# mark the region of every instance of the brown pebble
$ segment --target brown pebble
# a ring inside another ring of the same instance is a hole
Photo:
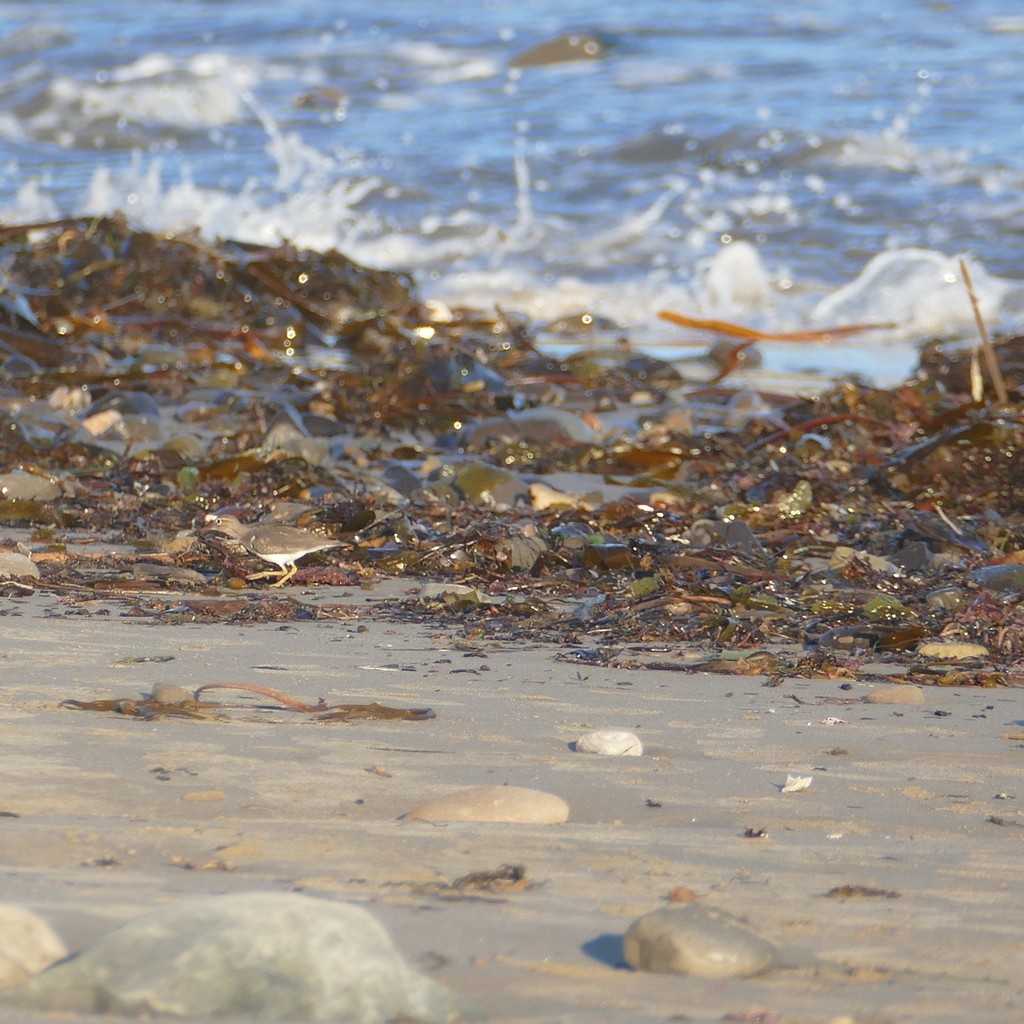
[[[919,686],[913,685],[892,685],[880,687],[871,692],[864,698],[866,703],[877,704],[902,705],[920,705],[925,703],[925,697],[923,689]]]
[[[695,891],[685,886],[676,886],[667,895],[668,902],[691,902],[696,901],[700,898]]]

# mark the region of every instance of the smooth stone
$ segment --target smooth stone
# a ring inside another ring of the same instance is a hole
[[[29,909],[13,904],[0,904],[0,989],[6,989],[38,973],[69,954],[67,948],[62,940],[44,919]]]
[[[8,473],[0,474],[0,500],[51,501],[62,496],[62,490],[57,480],[50,476],[18,470],[14,470]]]
[[[936,588],[926,595],[926,604],[930,609],[939,611],[954,612],[960,609],[966,602],[966,594],[961,588],[953,586]]]
[[[1000,564],[980,567],[965,574],[964,579],[994,593],[1006,596],[1018,594],[1024,589],[1024,565],[1018,564]]]
[[[593,36],[573,34],[556,38],[539,44],[513,57],[509,67],[520,68],[544,66],[566,62],[596,60],[604,56],[606,52],[606,46],[601,40]]]
[[[153,700],[167,704],[181,704],[194,699],[193,692],[175,684],[167,683],[157,683],[152,687],[151,696]]]
[[[85,416],[90,416],[106,410],[116,410],[124,416],[133,416],[158,421],[161,417],[161,411],[155,399],[148,392],[117,389],[109,392],[101,398],[93,402],[85,412]]]
[[[640,756],[643,752],[642,742],[632,732],[617,730],[599,730],[585,734],[575,741],[574,749],[578,752],[615,756]]]
[[[644,915],[632,923],[623,937],[623,953],[628,964],[636,970],[658,973],[676,973],[708,978],[748,977],[763,973],[778,965],[780,956],[774,945],[754,932],[740,919],[726,912],[694,903],[675,903]]]
[[[0,578],[29,578],[38,579],[41,575],[40,570],[29,557],[18,552],[6,551],[0,551]]]
[[[925,696],[921,687],[914,685],[896,685],[878,687],[864,697],[865,703],[876,704],[899,705],[920,705],[925,703]]]
[[[920,656],[933,659],[956,660],[962,660],[987,657],[989,653],[988,647],[975,643],[954,641],[929,641],[918,644],[915,652]]]
[[[419,804],[403,816],[405,821],[481,821],[538,824],[559,824],[568,820],[569,808],[565,801],[554,795],[543,791],[513,786],[485,786],[461,790],[442,797]]]
[[[412,968],[398,952],[384,928],[362,907],[290,893],[251,892],[192,900],[140,916],[112,932],[78,955],[0,995],[0,1006],[15,1006],[50,1012],[119,1014],[129,1016],[227,1017],[281,1021],[329,1021],[350,1024],[380,1024],[398,1018],[443,1023],[459,1015],[459,1001],[444,987]]]

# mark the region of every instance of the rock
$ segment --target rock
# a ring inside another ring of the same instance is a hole
[[[481,821],[541,824],[559,824],[568,820],[569,806],[560,798],[544,791],[512,786],[486,786],[462,790],[418,805],[403,816],[405,821]]]
[[[867,694],[864,699],[866,703],[875,704],[904,705],[920,705],[925,703],[925,696],[921,687],[914,685],[898,685],[893,685],[880,687]]]
[[[560,491],[542,482],[530,482],[529,491],[532,507],[537,511],[545,511],[551,509],[566,509],[575,508],[592,509],[597,506],[593,501],[594,495],[586,496]],[[597,495],[598,503],[601,496]]]
[[[592,36],[573,34],[556,38],[539,44],[513,57],[509,67],[518,68],[545,66],[560,63],[578,61],[597,60],[605,55],[606,47],[602,40]]]
[[[643,752],[642,742],[632,732],[617,730],[600,730],[585,734],[575,741],[574,748],[577,752],[598,754],[614,756],[640,756]]]
[[[1012,596],[1020,593],[1024,588],[1024,565],[1018,564],[1004,564],[984,566],[966,573],[964,579],[998,595],[1005,596]]]
[[[947,586],[932,590],[926,596],[926,603],[929,608],[937,611],[954,612],[960,609],[967,602],[966,594],[962,588],[951,586]]]
[[[289,893],[262,892],[210,897],[156,910],[128,922],[78,955],[0,995],[0,1006],[15,1006],[50,1012],[119,1014],[132,1016],[227,1017],[282,1021],[330,1021],[348,1024],[380,1024],[400,1017],[432,1022],[450,1021],[460,1010],[456,999],[447,989],[410,967],[377,921],[361,907]]]
[[[726,912],[694,903],[675,903],[639,917],[629,928],[623,937],[623,953],[628,964],[637,970],[659,973],[677,973],[709,978],[749,977],[769,970],[778,965],[780,956],[773,944],[756,934],[741,920]]]
[[[68,950],[61,939],[44,919],[26,908],[11,904],[0,904],[0,989],[6,989],[34,975],[68,954]]]
[[[8,473],[0,474],[0,500],[51,501],[62,496],[62,490],[56,478],[20,470],[14,470]]]
[[[182,704],[193,699],[193,692],[175,684],[165,683],[156,683],[152,689],[151,696],[153,700],[167,704]]]
[[[0,578],[29,578],[38,579],[41,575],[40,571],[33,561],[27,556],[18,552],[10,551],[0,551]]]
[[[915,652],[920,656],[932,659],[955,660],[963,660],[987,657],[989,653],[988,648],[982,645],[968,642],[944,641],[931,641],[918,644]]]

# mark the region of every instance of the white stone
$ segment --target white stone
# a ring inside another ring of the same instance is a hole
[[[120,1014],[125,1016],[232,1017],[250,1020],[344,1022],[348,1024],[381,1024],[399,1017],[441,1024],[459,1015],[458,1001],[447,989],[410,967],[392,943],[385,929],[366,911],[358,906],[291,893],[260,892],[208,897],[157,910],[128,922],[78,955],[0,995],[0,1007],[19,1006],[47,1012]]]
[[[0,578],[32,578],[37,579],[41,576],[40,571],[33,561],[27,556],[18,552],[10,551],[0,551]]]
[[[0,904],[0,989],[5,989],[39,972],[67,955],[68,951],[62,940],[45,920],[27,908],[11,904]]]
[[[619,730],[599,730],[586,733],[575,741],[574,749],[578,752],[615,756],[641,756],[643,752],[642,742],[631,732]]]

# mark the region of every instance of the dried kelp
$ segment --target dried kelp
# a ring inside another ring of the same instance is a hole
[[[313,705],[274,689],[246,683],[214,683],[201,686],[190,696],[183,695],[177,700],[162,699],[154,694],[139,699],[127,698],[116,698],[87,701],[69,699],[62,702],[62,706],[83,710],[109,712],[150,720],[163,717],[181,717],[193,719],[227,718],[218,712],[233,710],[253,710],[253,704],[230,704],[199,700],[199,694],[216,689],[238,690],[270,698],[274,703],[269,706],[260,706],[260,710],[286,710],[311,715],[313,720],[320,722],[350,721],[355,719],[422,721],[436,718],[436,713],[430,708],[407,709],[390,707],[379,703],[345,704],[329,705],[322,698]]]

